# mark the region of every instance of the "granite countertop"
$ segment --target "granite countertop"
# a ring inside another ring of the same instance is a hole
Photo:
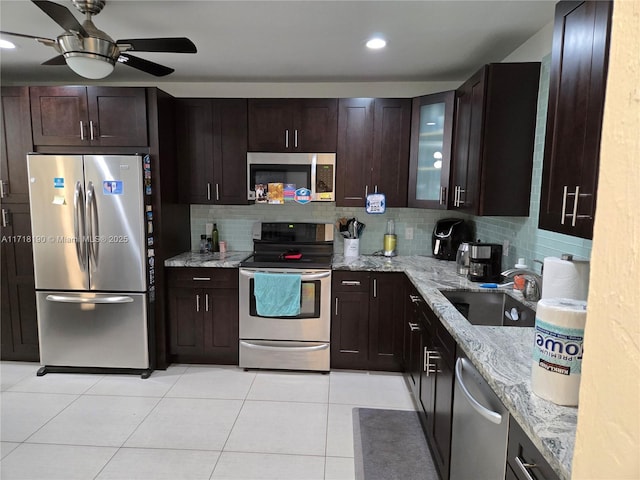
[[[334,254],[333,270],[347,270],[389,272],[404,272],[445,326],[474,365],[483,376],[561,479],[570,480],[571,465],[574,448],[578,409],[574,407],[562,407],[539,397],[531,391],[531,376],[534,336],[534,329],[530,327],[496,327],[471,325],[442,294],[440,290],[468,289],[478,291],[489,291],[455,274],[455,263],[424,256],[401,256],[388,258],[379,256],[361,256],[353,259]],[[512,289],[502,289],[522,302],[522,294]],[[523,302],[534,308],[535,304]]]
[[[496,327],[471,325],[442,294],[440,290],[465,289],[479,291],[489,291],[455,273],[455,262],[449,262],[425,256],[404,256],[390,257],[365,255],[354,258],[347,258],[342,255],[334,255],[332,266],[334,270],[372,271],[379,272],[404,272],[462,349],[483,376],[561,479],[569,480],[574,447],[578,408],[560,406],[536,396],[531,389],[531,376],[534,329],[530,327]],[[166,267],[203,267],[236,268],[240,262],[252,252],[228,252],[224,254],[203,254],[187,252],[164,261]],[[535,303],[525,302],[521,293],[510,289],[504,291],[535,309]]]
[[[165,260],[164,267],[198,267],[221,268],[237,268],[240,262],[253,253],[246,251],[230,251],[223,253],[209,253],[187,252],[178,255]]]

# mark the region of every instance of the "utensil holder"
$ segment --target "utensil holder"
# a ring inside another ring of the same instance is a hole
[[[359,239],[350,239],[344,238],[344,256],[351,258],[359,256]]]

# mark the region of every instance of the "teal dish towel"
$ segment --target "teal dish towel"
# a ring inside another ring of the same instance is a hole
[[[297,274],[282,274],[254,273],[254,294],[256,301],[256,308],[258,316],[270,317],[293,316],[299,315],[301,302],[301,275]]]

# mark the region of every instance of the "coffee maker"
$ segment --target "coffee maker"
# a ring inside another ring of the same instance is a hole
[[[452,261],[456,260],[457,250],[461,243],[470,241],[472,238],[471,226],[463,220],[458,218],[442,219],[437,221],[432,234],[432,253],[435,258]]]
[[[497,282],[501,281],[502,263],[502,245],[498,244],[476,242],[469,244],[469,280],[476,282]]]

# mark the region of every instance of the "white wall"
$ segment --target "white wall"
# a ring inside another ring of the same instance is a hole
[[[591,273],[587,317],[577,436],[573,462],[573,479],[640,479],[640,312],[640,218],[636,198],[640,188],[640,3],[634,0],[615,1],[601,152],[597,207],[591,263]]]

